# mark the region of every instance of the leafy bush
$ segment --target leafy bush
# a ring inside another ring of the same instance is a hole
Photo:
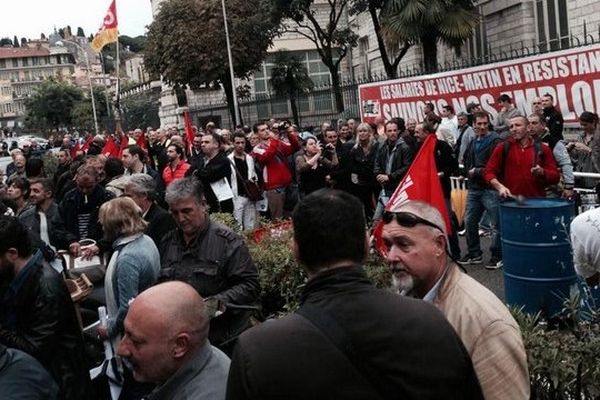
[[[594,311],[581,310],[581,298],[578,290],[572,290],[570,298],[566,300],[561,319],[550,324],[540,318],[540,314],[535,315],[527,314],[515,309],[511,310],[520,327],[527,353],[531,387],[531,399],[539,400],[562,399],[597,399],[600,395],[600,328]]]

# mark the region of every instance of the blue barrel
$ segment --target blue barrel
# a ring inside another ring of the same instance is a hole
[[[524,202],[509,201],[500,204],[500,225],[504,267],[505,299],[508,304],[524,308],[524,312],[533,313],[541,311],[543,316],[550,318],[561,311],[565,298],[568,298],[570,289],[576,282],[576,275],[573,265],[569,231],[574,212],[573,204],[564,199],[525,199]]]

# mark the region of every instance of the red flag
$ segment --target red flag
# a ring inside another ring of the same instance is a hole
[[[99,53],[104,46],[110,43],[117,42],[118,38],[118,25],[116,4],[116,0],[113,0],[111,3],[103,20],[102,26],[96,34],[91,44],[91,48],[98,53]]]
[[[89,135],[88,137],[81,148],[81,150],[82,150],[87,153],[87,152],[92,143],[94,138],[93,135]]]
[[[81,150],[80,145],[78,140],[75,145],[70,150],[71,159],[73,159],[77,156],[77,152]]]
[[[184,117],[185,130],[186,134],[186,138],[188,154],[191,154],[193,144],[194,134],[192,126],[192,123],[190,115],[188,111],[184,111],[183,115]]]
[[[106,156],[107,157],[119,157],[119,153],[120,149],[115,142],[113,137],[114,136],[110,135],[106,142],[106,143],[102,150],[102,154]]]
[[[406,174],[385,206],[385,211],[393,211],[405,203],[411,200],[417,200],[425,202],[438,209],[444,219],[447,233],[451,234],[451,223],[439,177],[437,171],[434,154],[437,138],[433,135],[429,135],[423,143],[418,153]],[[385,247],[382,240],[383,221],[380,221],[373,233],[375,241],[375,246],[383,255]]]
[[[124,132],[123,132],[120,139],[120,146],[117,157],[120,158],[123,152],[129,145],[129,136]]]
[[[145,151],[147,152],[148,150],[148,146],[147,142],[143,133],[137,138],[136,143],[137,145]]]

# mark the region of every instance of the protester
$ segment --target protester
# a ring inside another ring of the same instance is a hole
[[[338,164],[338,159],[337,155],[334,151],[332,155],[332,161],[322,155],[322,147],[315,137],[308,137],[303,143],[303,152],[296,157],[296,171],[301,194],[303,196],[307,195],[316,190],[327,187],[327,182],[326,178],[329,174]]]
[[[563,130],[564,122],[562,114],[554,105],[554,97],[549,93],[547,93],[542,96],[542,101],[543,113],[546,124],[546,126],[549,130],[551,135],[563,141]]]
[[[511,97],[506,94],[501,94],[497,100],[500,107],[499,113],[493,123],[494,131],[499,135],[502,140],[507,139],[510,133],[510,120],[515,117],[522,115],[518,109],[515,106]]]
[[[442,118],[440,123],[437,129],[440,131],[446,129],[451,135],[443,139],[450,144],[453,148],[458,137],[458,121],[454,109],[451,105],[446,105],[442,107],[440,114]]]
[[[183,178],[188,170],[190,169],[190,165],[184,159],[184,154],[183,147],[177,144],[170,144],[166,150],[168,161],[167,165],[163,168],[162,176],[164,184],[168,187],[174,180]]]
[[[362,203],[346,192],[323,189],[309,195],[299,203],[294,213],[294,255],[310,278],[303,291],[299,312],[257,326],[242,335],[233,355],[228,386],[227,399],[370,399],[400,396],[407,399],[482,399],[478,382],[467,353],[452,328],[434,308],[424,302],[416,302],[373,287],[361,266],[366,259],[368,248]],[[342,242],[344,246],[331,246]]]
[[[246,182],[258,183],[258,178],[256,172],[254,160],[250,155],[245,152],[247,141],[244,132],[235,132],[233,139],[233,151],[228,157],[231,167],[231,174],[230,179],[233,196],[234,210],[233,214],[235,219],[242,230],[250,230],[255,228],[257,215],[256,199],[250,199],[249,196]]]
[[[584,111],[579,118],[580,124],[582,131],[578,133],[576,139],[566,145],[572,160],[575,172],[600,173],[600,166],[598,161],[594,162],[593,151],[594,146],[599,144],[595,136],[598,129],[599,119],[598,114],[588,111]],[[600,181],[590,178],[576,178],[577,187],[588,188],[592,188]]]
[[[157,141],[149,148],[150,155],[153,159],[156,166],[158,172],[162,174],[169,161],[166,153],[168,147],[171,143],[166,131],[164,128],[159,128],[156,132]]]
[[[36,179],[30,181],[30,193],[29,200],[32,206],[25,211],[20,215],[19,220],[26,226],[29,231],[33,248],[38,249],[42,251],[45,259],[53,265],[60,265],[60,263],[55,263],[56,253],[58,249],[67,249],[70,243],[75,240],[74,236],[65,228],[64,223],[60,215],[58,206],[54,201],[53,185],[52,180],[48,178]]]
[[[385,132],[387,139],[380,147],[376,156],[374,166],[374,172],[376,180],[380,186],[381,190],[377,200],[376,210],[373,219],[376,221],[380,219],[385,205],[408,170],[413,159],[413,154],[408,146],[399,136],[399,128],[397,122],[389,122],[385,124]]]
[[[102,338],[114,339],[123,332],[123,322],[129,306],[129,301],[142,291],[149,287],[156,282],[160,268],[158,249],[150,237],[143,234],[147,224],[142,217],[142,211],[131,198],[123,197],[109,200],[101,206],[98,217],[105,234],[105,238],[112,242],[113,251],[106,271],[104,288],[108,315],[108,325],[97,330]]]
[[[350,189],[351,193],[360,199],[363,204],[367,222],[371,221],[374,213],[376,197],[378,196],[378,185],[374,173],[374,165],[376,156],[380,145],[375,138],[373,134],[373,130],[368,123],[360,123],[357,128],[357,138],[356,143],[352,148],[350,152],[350,163],[349,170],[352,185]]]
[[[544,143],[536,142],[532,139],[528,130],[528,121],[526,117],[518,116],[510,120],[511,138],[501,145],[496,146],[485,168],[484,179],[497,190],[500,197],[507,198],[515,196],[536,197],[545,197],[545,190],[546,186],[558,183],[560,176],[554,157],[548,145]]]
[[[60,177],[69,170],[71,162],[70,151],[62,149],[57,152],[56,155],[58,161],[58,165],[55,172],[53,176],[53,180],[55,185],[57,184]]]
[[[521,337],[519,327],[507,308],[492,292],[460,270],[450,258],[447,249],[447,237],[444,220],[439,211],[427,203],[416,201],[409,201],[384,214],[383,240],[386,246],[387,257],[393,274],[394,285],[401,294],[422,299],[440,309],[459,335],[469,354],[486,400],[529,399],[530,386],[526,354]]]
[[[60,214],[64,222],[66,229],[73,235],[73,241],[69,247],[69,252],[76,256],[80,255],[81,248],[78,242],[83,239],[91,239],[97,242],[103,237],[102,227],[98,222],[98,214],[100,206],[113,198],[113,195],[98,184],[98,174],[97,169],[90,165],[84,165],[79,168],[76,177],[76,187],[68,192],[64,197],[59,206]],[[85,255],[96,255],[89,252],[99,253],[99,248],[88,247],[85,251]]]
[[[540,114],[531,114],[528,118],[528,129],[531,135],[534,140],[540,140],[549,146],[561,172],[561,179],[558,185],[551,185],[546,188],[546,194],[550,197],[561,197],[569,199],[574,195],[574,188],[575,180],[573,172],[573,167],[567,149],[562,141],[551,135],[545,126],[545,121]]]
[[[234,209],[233,194],[231,190],[231,184],[229,180],[231,178],[232,170],[231,163],[224,152],[221,150],[222,138],[216,133],[203,135],[201,140],[202,146],[203,158],[198,160],[199,164],[193,165],[186,175],[192,174],[200,180],[203,184],[205,197],[211,213],[233,213]]]
[[[464,154],[469,145],[476,135],[473,129],[469,123],[469,114],[462,112],[457,115],[458,129],[458,138],[457,138],[454,150],[455,157],[459,164],[463,164]]]
[[[94,395],[90,390],[90,380],[86,362],[83,341],[74,308],[69,293],[61,276],[44,262],[40,250],[33,253],[27,229],[16,218],[0,216],[0,344],[21,350],[35,357],[50,373],[60,388],[59,398],[70,400],[80,400]]]
[[[485,268],[494,269],[501,266],[501,251],[499,225],[499,200],[498,193],[484,179],[485,168],[494,150],[501,140],[497,133],[489,131],[489,115],[484,112],[477,112],[473,114],[474,120],[474,128],[476,136],[467,147],[463,157],[465,177],[468,178],[467,185],[468,190],[466,208],[465,224],[468,253],[458,261],[461,265],[478,264],[483,264],[479,233],[479,223],[484,213],[487,213],[492,230],[490,250],[491,256]]]
[[[575,217],[571,223],[570,228],[570,235],[573,254],[574,267],[578,275],[585,279],[587,283],[590,287],[597,287],[600,281],[600,208],[596,208],[584,212]]]
[[[175,221],[169,213],[156,203],[158,194],[156,188],[156,181],[150,175],[140,173],[129,176],[125,184],[123,195],[129,197],[141,208],[143,217],[148,223],[144,233],[152,239],[157,247],[162,239],[168,232],[176,227]]]
[[[12,209],[15,216],[19,216],[26,210],[29,205],[28,200],[30,192],[30,185],[27,178],[13,175],[13,178],[8,180],[8,186],[6,196],[7,203]]]
[[[269,130],[268,125],[262,121],[254,125],[253,130],[259,137],[260,143],[253,148],[251,155],[258,163],[263,170],[264,182],[270,215],[272,220],[282,219],[283,215],[285,200],[285,193],[286,189],[292,182],[292,173],[286,161],[287,157],[294,154],[300,147],[300,143],[296,134],[287,135],[289,142],[282,140],[282,137],[278,134]]]
[[[8,348],[0,343],[0,387],[2,390],[2,398],[6,400],[15,400],[19,399],[36,400],[54,400],[58,399],[58,387],[53,379],[40,363],[36,359],[24,352],[16,349]]]
[[[178,228],[172,231],[164,237],[159,247],[161,258],[161,280],[181,280],[191,284],[203,298],[210,297],[224,304],[248,306],[257,302],[260,291],[257,270],[242,238],[226,227],[210,219],[201,182],[191,176],[173,182],[167,189],[166,199]],[[248,311],[231,309],[211,321],[210,340],[217,348],[247,328],[250,315]]]
[[[7,177],[9,181],[15,178],[19,177],[26,178],[26,166],[27,160],[25,156],[21,153],[16,153],[13,157],[13,166],[12,170],[10,163],[7,167]]]
[[[133,376],[137,381],[157,384],[157,388],[145,398],[149,400],[224,400],[230,360],[226,355],[212,345],[207,338],[209,331],[209,321],[204,302],[193,287],[183,282],[168,282],[150,288],[140,294],[132,301],[124,323],[125,334],[118,348],[118,354],[127,360],[133,368]]]

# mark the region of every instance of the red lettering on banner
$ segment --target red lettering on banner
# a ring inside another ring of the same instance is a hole
[[[363,122],[372,122],[379,117],[390,119],[395,117],[423,119],[423,109],[426,103],[431,102],[438,113],[442,106],[451,104],[457,112],[465,111],[467,103],[478,102],[494,119],[498,114],[496,100],[503,93],[512,97],[517,107],[525,114],[530,114],[533,99],[546,93],[551,93],[567,124],[577,124],[577,116],[586,110],[597,112],[600,108],[600,44],[580,48],[534,56],[482,66],[418,77],[393,80],[359,86],[359,93]]]

